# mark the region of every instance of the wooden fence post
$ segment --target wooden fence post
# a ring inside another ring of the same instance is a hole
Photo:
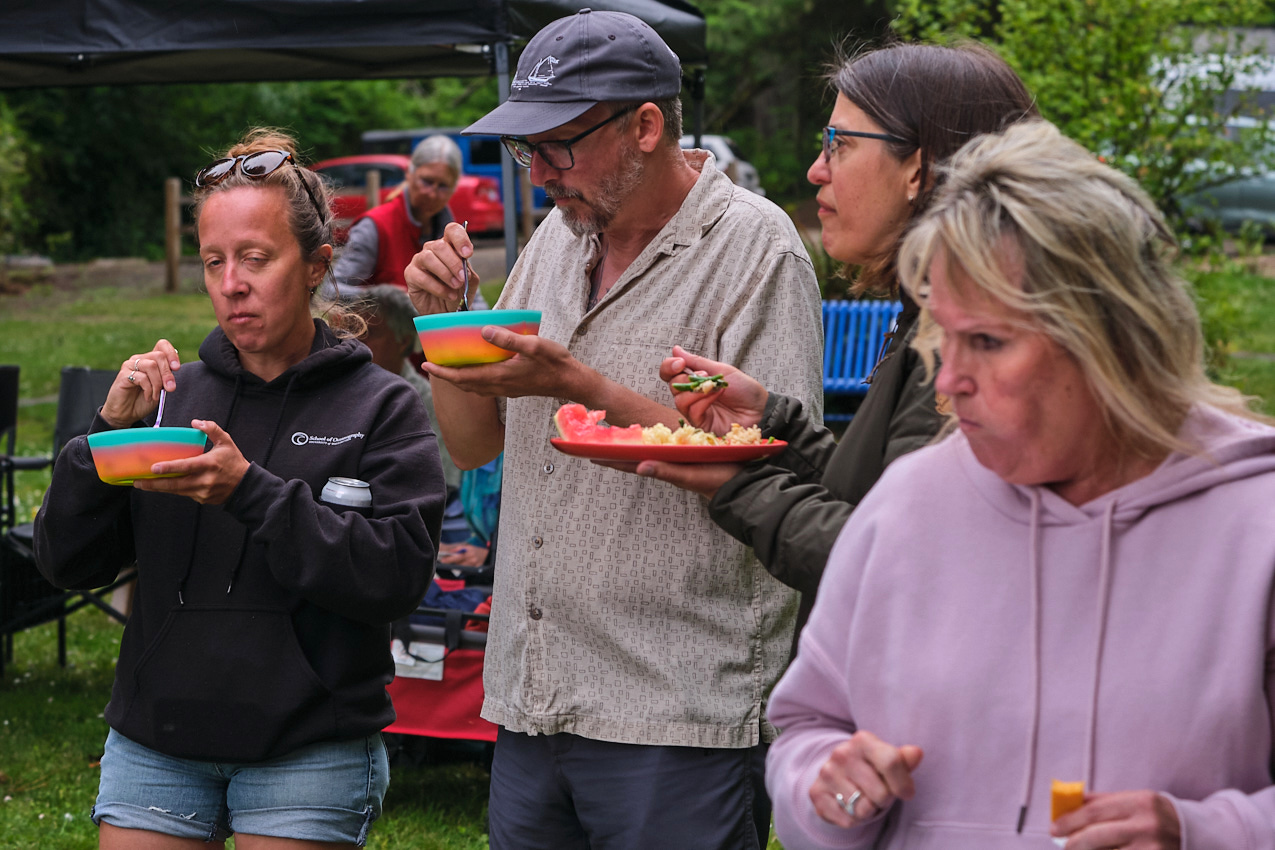
[[[182,186],[180,178],[172,177],[166,179],[164,200],[166,269],[165,292],[176,292],[178,288],[180,262],[182,250],[181,239]]]
[[[366,171],[366,193],[367,209],[371,209],[381,203],[380,199],[381,185],[381,173],[375,169]]]

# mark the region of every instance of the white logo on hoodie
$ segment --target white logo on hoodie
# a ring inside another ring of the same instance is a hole
[[[303,432],[295,432],[291,438],[291,442],[297,446],[309,445],[309,444],[333,446],[343,444],[351,440],[358,439],[363,439],[365,435],[359,432],[341,437],[327,436],[309,435]]]

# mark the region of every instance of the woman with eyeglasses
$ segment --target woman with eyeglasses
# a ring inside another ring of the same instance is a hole
[[[829,77],[838,94],[820,151],[806,177],[816,186],[823,245],[832,258],[860,269],[853,290],[859,294],[903,299],[904,309],[883,350],[866,396],[839,443],[798,400],[772,392],[731,365],[692,355],[677,347],[661,367],[661,377],[671,384],[684,383],[686,374],[724,375],[728,388],[707,393],[672,390],[678,408],[692,424],[722,434],[734,423],[762,426],[764,436],[789,442],[785,453],[750,464],[674,464],[646,461],[636,465],[636,473],[664,480],[709,498],[709,513],[724,530],[751,547],[773,576],[802,592],[797,633],[808,617],[832,545],[851,512],[891,461],[930,442],[943,420],[931,385],[924,380],[924,365],[908,346],[915,332],[918,307],[899,288],[894,262],[902,233],[926,207],[937,182],[936,166],[972,137],[1037,114],[1031,96],[1015,73],[989,49],[971,43],[953,47],[902,44],[863,53],[840,62]]]
[[[406,291],[404,269],[426,241],[441,238],[445,227],[455,219],[448,205],[462,175],[462,154],[456,143],[446,135],[436,134],[421,140],[413,149],[410,161],[411,169],[402,187],[385,202],[368,210],[356,218],[350,228],[347,240],[333,265],[332,277],[339,288],[391,283]],[[485,302],[476,306],[486,309]]]
[[[60,454],[36,524],[36,556],[46,577],[59,587],[99,587],[136,560],[138,584],[105,717],[109,725],[94,813],[103,849],[220,846],[232,831],[239,849],[363,845],[387,787],[388,767],[380,730],[395,718],[385,687],[393,675],[388,623],[412,612],[427,588],[436,551],[445,490],[434,436],[414,389],[374,364],[348,316],[314,300],[331,258],[331,214],[323,181],[297,164],[290,136],[260,128],[198,174],[195,212],[205,284],[218,324],[199,348],[199,360],[184,362],[168,340],[126,358],[90,432],[164,424],[196,427],[207,435],[209,448],[199,457],[156,464],[151,472],[175,477],[138,480],[129,489],[100,482],[84,437],[71,441]],[[335,478],[359,479],[370,487],[371,507],[350,509],[324,489]]]

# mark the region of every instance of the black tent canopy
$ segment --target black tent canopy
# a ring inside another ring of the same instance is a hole
[[[707,60],[704,15],[684,0],[5,0],[0,5],[0,88],[285,80],[372,79],[497,75],[502,102],[509,92],[510,51],[549,22],[585,7],[629,12],[651,24],[681,59],[696,102],[702,97],[702,70]],[[506,156],[504,171],[507,254],[511,265],[514,252],[513,166]]]
[[[0,8],[0,87],[111,85],[159,83],[335,79],[375,79],[498,74],[496,45],[525,41],[548,22],[586,7],[630,12],[651,24],[687,66],[702,66],[706,60],[704,17],[696,8],[681,0],[7,0]]]

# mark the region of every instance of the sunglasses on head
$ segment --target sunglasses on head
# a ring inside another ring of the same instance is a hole
[[[195,178],[195,185],[201,188],[213,186],[221,182],[233,172],[237,166],[243,176],[256,180],[263,179],[276,171],[285,164],[291,164],[300,171],[291,153],[279,150],[268,150],[227,158],[219,159],[198,172]],[[321,221],[326,221],[322,208],[303,175],[298,174],[298,179],[309,197]]]

